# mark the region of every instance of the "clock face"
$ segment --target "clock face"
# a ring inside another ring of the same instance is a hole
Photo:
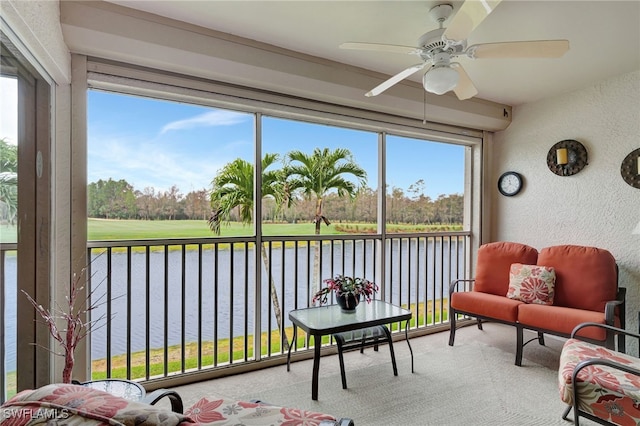
[[[518,173],[514,172],[506,172],[499,177],[498,184],[498,188],[501,194],[508,196],[514,196],[521,190],[522,186],[522,178]]]

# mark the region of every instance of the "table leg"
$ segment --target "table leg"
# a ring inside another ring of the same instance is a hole
[[[320,352],[322,337],[320,336],[314,336],[314,357],[312,379],[312,400],[318,400],[318,382],[319,370],[320,356]]]
[[[413,353],[408,336],[408,330],[410,321],[408,320],[407,319],[405,326],[405,338],[409,348],[411,356],[411,372],[414,373],[414,364]]]
[[[292,347],[296,344],[297,326],[293,324],[293,337],[291,342],[289,346],[287,358],[287,372],[291,371],[290,370],[290,360]]]

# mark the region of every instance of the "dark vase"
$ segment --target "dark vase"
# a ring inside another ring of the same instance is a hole
[[[360,301],[360,295],[346,294],[344,295],[336,296],[337,303],[341,308],[343,312],[351,313],[355,312],[356,308]]]

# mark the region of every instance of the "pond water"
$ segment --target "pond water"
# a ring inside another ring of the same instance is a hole
[[[198,250],[159,252],[151,252],[147,266],[146,253],[131,253],[130,269],[127,269],[127,253],[113,253],[111,265],[111,296],[116,298],[111,305],[109,329],[103,320],[92,333],[92,359],[106,357],[106,332],[111,334],[111,356],[127,352],[127,318],[131,316],[130,351],[138,351],[147,348],[147,333],[149,347],[154,348],[171,345],[184,341],[211,340],[244,335],[246,322],[247,334],[253,334],[255,294],[255,254],[253,249],[243,250],[203,250],[201,264]],[[445,292],[450,281],[463,273],[464,264],[453,260],[449,263],[449,256],[463,258],[462,245],[452,240],[452,247],[448,247],[448,240],[443,243],[430,241],[427,248],[423,239],[419,244],[413,239],[411,244],[394,245],[387,259],[387,274],[392,276],[384,294],[379,296],[395,304],[412,303],[441,298],[444,284]],[[311,298],[309,286],[313,265],[313,248],[310,254],[306,246],[295,248],[275,248],[270,252],[272,275],[280,301],[284,306],[285,326],[291,325],[286,313],[293,309],[307,307]],[[327,278],[340,274],[370,278],[374,277],[374,252],[371,241],[366,247],[360,242],[323,247],[321,276]],[[6,309],[5,330],[7,340],[5,357],[6,371],[15,370],[16,324],[16,258],[7,256],[5,265],[6,283],[5,305]],[[261,330],[268,330],[271,316],[271,330],[277,330],[277,325],[270,305],[268,277],[261,262],[263,272],[261,312]],[[94,284],[101,281],[94,294],[95,298],[107,293],[107,256],[99,256],[91,265]],[[104,303],[94,310],[93,319],[107,314]],[[131,286],[127,288],[129,273]]]

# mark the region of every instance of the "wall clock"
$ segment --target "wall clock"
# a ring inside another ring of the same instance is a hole
[[[518,173],[513,171],[509,171],[504,173],[499,177],[498,182],[498,189],[501,194],[507,196],[513,196],[519,193],[522,188],[523,181],[522,176]]]

